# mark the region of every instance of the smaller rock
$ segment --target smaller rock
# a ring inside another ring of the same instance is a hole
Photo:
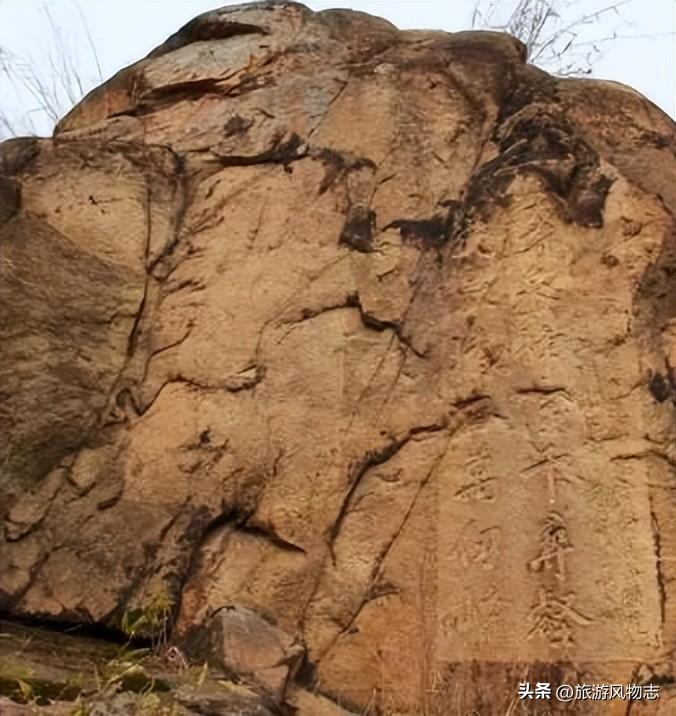
[[[227,675],[236,675],[260,689],[277,705],[283,702],[287,685],[300,663],[304,650],[293,638],[248,608],[234,605],[221,608],[210,617],[204,625],[192,631],[186,638],[185,649],[193,659],[205,661],[214,669],[223,671]]]

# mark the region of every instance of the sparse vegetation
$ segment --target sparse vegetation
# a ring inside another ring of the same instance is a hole
[[[71,636],[27,626],[11,625],[3,635],[3,646],[0,655],[0,695],[23,705],[39,707],[54,703],[71,702],[69,716],[89,716],[98,713],[97,704],[117,704],[132,716],[176,716],[185,713],[176,698],[175,691],[179,688],[188,695],[197,693],[207,684],[208,664],[190,666],[176,647],[136,647],[130,641],[120,646],[103,640]],[[167,621],[163,618],[171,607],[166,597],[154,597],[142,614],[128,615],[129,630],[152,627],[162,633]],[[178,662],[167,657],[174,649],[181,658]]]
[[[169,623],[174,604],[170,596],[163,592],[157,592],[140,608],[132,609],[124,612],[120,621],[120,628],[131,641],[139,636],[149,638],[152,642],[154,648],[158,649],[167,644]]]

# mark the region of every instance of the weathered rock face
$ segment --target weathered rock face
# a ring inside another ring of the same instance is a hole
[[[519,42],[495,33],[400,32],[383,20],[348,11],[315,12],[284,1],[228,8],[199,17],[144,59],[93,92],[60,123],[52,140],[17,139],[0,145],[0,444],[4,527],[0,549],[0,607],[13,615],[152,630],[170,625],[175,643],[190,644],[217,611],[229,606],[259,617],[293,650],[293,660],[246,654],[244,672],[283,668],[271,691],[303,715],[354,713],[385,714],[518,714],[517,681],[622,683],[661,680],[663,699],[636,713],[669,713],[676,635],[676,135],[673,122],[637,93],[614,83],[555,79],[526,64]],[[560,704],[564,713],[625,714],[626,702]],[[292,665],[298,644],[306,652],[302,666]],[[242,636],[222,633],[222,646]],[[154,604],[169,605],[157,620]]]

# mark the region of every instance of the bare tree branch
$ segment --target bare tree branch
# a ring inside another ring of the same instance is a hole
[[[29,105],[15,118],[5,109],[0,109],[0,138],[21,133],[36,134],[36,124],[32,117],[47,119],[49,124],[54,124],[82,98],[87,91],[103,80],[103,73],[99,56],[85,17],[78,2],[73,1],[71,5],[79,15],[81,30],[86,39],[92,61],[82,62],[76,50],[77,44],[71,41],[46,2],[39,7],[44,17],[51,41],[38,56],[31,54],[19,54],[0,47],[0,73],[13,89],[19,103]],[[81,67],[93,67],[97,72],[89,74],[84,73]]]
[[[584,11],[584,4],[570,0],[518,0],[517,4],[496,0],[476,0],[472,16],[472,27],[505,31],[518,38],[525,44],[529,61],[562,76],[591,74],[593,65],[601,58],[606,44],[620,40],[653,37],[657,35],[629,34],[619,34],[618,29],[623,23],[621,9],[629,0],[612,2],[591,12]],[[617,18],[616,27],[598,37],[589,38],[589,29],[611,15]],[[660,35],[672,35],[675,33],[660,33]],[[582,12],[575,12],[581,6]]]

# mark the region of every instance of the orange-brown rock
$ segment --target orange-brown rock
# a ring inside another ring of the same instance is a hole
[[[217,672],[221,669],[222,675],[238,674],[254,684],[274,702],[283,702],[290,678],[295,674],[304,651],[292,638],[251,610],[233,605],[228,605],[220,609],[202,624],[197,627],[187,639],[186,650],[195,658],[208,664]]]
[[[230,7],[198,17],[151,54],[94,91],[59,124],[52,140],[18,139],[0,145],[0,446],[4,528],[0,548],[0,608],[14,616],[156,629],[155,604],[170,604],[161,624],[179,645],[221,608],[234,605],[256,615],[305,649],[300,669],[287,665],[275,685],[299,714],[536,714],[516,696],[518,682],[662,683],[662,700],[636,705],[631,714],[668,714],[676,645],[676,140],[674,123],[641,95],[616,83],[554,78],[525,63],[521,43],[497,33],[400,31],[384,20],[349,11],[314,12],[291,2]],[[550,713],[626,714],[626,701],[549,703]],[[278,665],[252,652],[246,664]]]

